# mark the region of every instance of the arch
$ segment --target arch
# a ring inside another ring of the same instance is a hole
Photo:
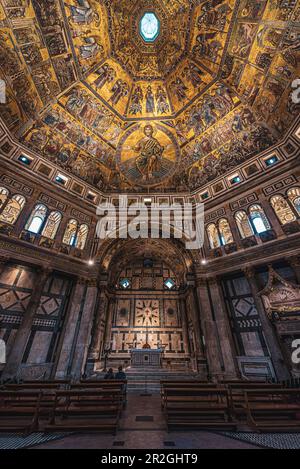
[[[9,192],[6,188],[2,187],[0,187],[0,209],[3,206],[9,196]]]
[[[220,247],[221,243],[220,244],[220,239],[218,230],[215,224],[213,222],[206,227],[209,242],[211,249],[214,249]]]
[[[17,194],[15,194],[8,202],[6,206],[4,208],[0,216],[0,221],[7,223],[12,225],[15,224],[18,218],[24,207],[26,200],[24,196]]]
[[[271,196],[270,202],[273,209],[277,217],[282,225],[292,222],[296,220],[296,217],[288,203],[284,198],[282,195],[276,195],[272,197]]]
[[[253,236],[254,233],[250,222],[247,214],[245,211],[241,210],[241,211],[236,212],[234,216],[240,235],[242,239],[252,236]]]
[[[234,242],[233,236],[231,230],[228,220],[225,218],[223,218],[218,221],[218,225],[220,238],[221,244],[224,245],[229,244]]]
[[[298,215],[300,215],[300,188],[296,187],[293,187],[287,191],[288,198],[294,207]]]
[[[56,211],[52,211],[49,215],[42,231],[42,236],[43,236],[50,239],[54,239],[56,235],[58,229],[61,222],[62,217],[61,213]]]
[[[85,247],[89,230],[88,226],[85,224],[81,224],[78,230],[75,246],[79,249],[83,250]]]
[[[75,246],[77,234],[78,224],[77,220],[74,219],[70,219],[64,233],[63,240],[62,239],[63,244],[69,245],[71,246]]]
[[[47,214],[47,208],[45,205],[41,204],[37,204],[31,213],[25,226],[25,229],[30,232],[35,234],[39,234],[41,230],[43,224],[46,218]]]
[[[252,225],[253,228],[255,233],[258,234],[262,233],[271,229],[270,223],[269,222],[262,207],[258,204],[254,204],[256,205],[252,205],[249,209],[249,214]]]

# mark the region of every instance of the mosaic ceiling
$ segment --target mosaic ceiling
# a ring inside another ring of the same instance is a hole
[[[74,174],[100,189],[137,191],[145,188],[186,190],[198,188],[268,147],[281,138],[299,112],[299,106],[291,100],[291,83],[300,74],[300,2],[293,0],[66,0],[0,0],[0,77],[6,82],[7,102],[0,105],[0,115],[8,127],[23,143],[66,171]]]

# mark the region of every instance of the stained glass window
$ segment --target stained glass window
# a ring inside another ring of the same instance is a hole
[[[167,278],[169,279],[165,280],[164,285],[170,290],[175,287],[175,283],[171,278]]]
[[[273,196],[270,200],[272,206],[280,222],[283,224],[289,223],[296,220],[296,217],[293,212],[287,201],[280,195],[275,195],[277,196]]]
[[[140,34],[144,41],[149,42],[154,42],[157,38],[160,32],[160,23],[155,13],[151,12],[145,12],[140,21]]]
[[[75,245],[77,248],[83,250],[85,246],[88,234],[88,226],[84,224],[81,224],[79,228]]]
[[[232,233],[228,222],[227,219],[223,218],[225,219],[220,219],[218,224],[219,228],[220,235],[221,237],[221,241],[222,245],[233,243],[234,240],[233,239]]]
[[[69,220],[69,221],[64,234],[63,241],[61,241],[65,244],[72,246],[74,246],[76,242],[76,238],[78,223],[76,220],[73,219]]]
[[[298,187],[294,187],[289,190],[287,194],[290,201],[291,201],[299,215],[300,215],[300,190]]]
[[[250,207],[249,211],[251,220],[256,233],[259,234],[271,229],[271,227],[267,218],[261,206],[259,205],[254,205]]]
[[[217,248],[220,246],[220,242],[218,230],[215,224],[211,224],[207,226],[207,234],[209,239],[210,247],[213,249]]]
[[[9,194],[9,192],[6,188],[2,187],[0,187],[0,208],[2,207],[6,200]]]
[[[10,224],[14,224],[17,220],[25,204],[25,199],[23,196],[16,194],[9,201],[3,210],[3,211],[0,216],[0,221]]]
[[[126,278],[122,278],[124,279],[120,280],[120,286],[124,289],[128,289],[130,286],[131,285],[129,280]]]
[[[51,212],[47,220],[41,235],[50,239],[54,239],[56,235],[58,228],[62,218],[62,215],[58,212]]]
[[[244,211],[240,211],[235,214],[235,218],[240,234],[242,238],[246,238],[251,236],[254,234],[253,231],[252,227],[249,221],[248,215]]]
[[[33,233],[38,234],[45,219],[47,214],[47,208],[43,204],[39,204],[37,205],[36,205],[31,214],[26,224],[25,229]]]

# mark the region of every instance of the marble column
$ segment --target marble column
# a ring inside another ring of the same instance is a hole
[[[298,284],[300,285],[300,258],[298,257],[292,257],[286,259],[289,264],[293,270],[295,274],[296,279]]]
[[[58,360],[56,367],[55,376],[56,379],[63,379],[71,375],[73,358],[76,344],[76,336],[79,330],[81,315],[83,310],[87,279],[79,277],[74,285],[72,294],[70,299],[65,326],[61,338],[61,344],[62,344]]]
[[[16,376],[20,367],[25,350],[31,331],[36,313],[38,309],[45,285],[52,270],[49,268],[39,268],[36,273],[36,283],[21,323],[16,334],[13,346],[7,360],[3,373],[3,379],[14,377]]]
[[[96,310],[96,316],[94,322],[94,327],[92,333],[92,338],[89,356],[89,358],[96,361],[100,360],[103,338],[106,312],[107,308],[107,299],[105,291],[103,286],[100,286],[101,290],[99,296],[98,306]]]
[[[284,360],[277,337],[276,333],[266,314],[261,296],[259,294],[260,288],[259,288],[255,274],[255,269],[252,267],[247,267],[244,271],[245,276],[248,280],[257,311],[259,316],[262,328],[270,356],[272,360],[276,375],[278,380],[285,380],[290,378],[289,372]]]
[[[200,312],[200,320],[205,342],[205,349],[209,373],[210,378],[214,381],[222,377],[224,370],[223,360],[221,354],[218,333],[215,321],[212,313],[206,278],[198,277],[196,279],[196,286],[197,296]]]
[[[97,297],[98,288],[96,279],[92,279],[87,282],[83,308],[81,316],[80,325],[74,350],[74,356],[73,356],[71,373],[74,380],[79,380],[84,372],[85,370],[91,338],[91,333]]]
[[[180,311],[181,319],[183,335],[183,340],[185,353],[190,354],[190,347],[188,331],[188,323],[186,311],[186,303],[183,297],[179,299]]]
[[[200,317],[205,343],[208,365],[209,369],[209,373],[213,380],[222,379],[233,379],[238,377],[238,370],[235,358],[235,351],[229,322],[226,309],[217,279],[213,278],[208,279],[198,276],[197,279],[197,292],[200,309]]]
[[[5,270],[10,259],[9,256],[1,255],[0,256],[0,277]]]
[[[219,281],[216,277],[211,277],[208,281],[212,305],[214,313],[220,344],[221,351],[225,370],[223,375],[228,379],[237,378],[238,374],[238,369],[236,359],[236,353],[232,336],[232,333],[229,321],[226,305],[224,301],[223,295]]]

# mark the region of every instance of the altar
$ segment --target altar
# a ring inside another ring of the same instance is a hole
[[[161,358],[163,351],[162,349],[152,349],[144,348],[142,349],[131,349],[131,366],[148,366],[161,367]]]

